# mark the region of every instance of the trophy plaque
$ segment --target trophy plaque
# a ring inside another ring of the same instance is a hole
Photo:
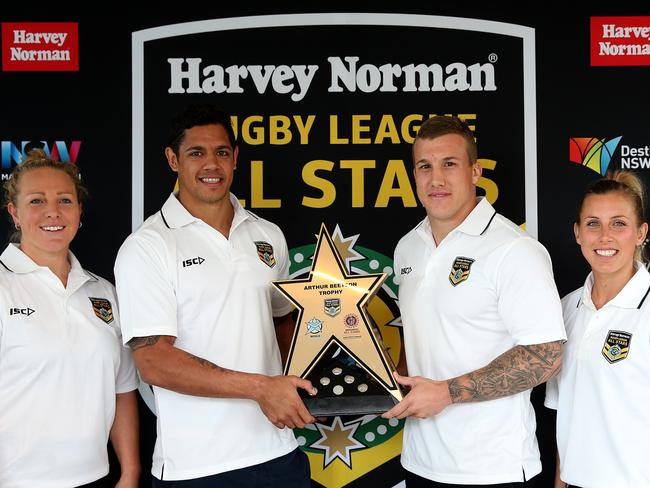
[[[297,376],[310,380],[318,392],[314,397],[300,390],[301,396],[311,414],[317,416],[358,415],[382,413],[390,409],[402,399],[402,393],[392,374],[395,367],[385,347],[375,323],[367,312],[367,304],[379,290],[388,275],[381,273],[360,275],[349,273],[325,226],[321,226],[308,278],[272,282],[274,286],[286,296],[297,308],[299,312],[284,374]]]

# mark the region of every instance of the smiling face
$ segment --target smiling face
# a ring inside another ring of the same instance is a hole
[[[69,246],[78,231],[81,214],[81,206],[78,200],[76,186],[70,175],[61,170],[47,167],[42,167],[27,171],[20,176],[16,198],[7,207],[14,223],[21,231],[20,249],[39,265],[53,257],[67,257]]]
[[[414,174],[418,198],[426,209],[432,228],[436,234],[435,227],[441,228],[443,236],[435,235],[437,241],[460,224],[476,205],[476,198],[475,187],[481,175],[481,166],[477,163],[471,164],[465,139],[461,135],[452,133],[443,135],[432,139],[416,139],[413,147],[414,167]]]
[[[582,206],[579,222],[573,225],[576,241],[580,246],[583,255],[590,265],[595,275],[613,275],[629,278],[634,274],[634,259],[636,247],[642,244],[646,236],[648,228],[647,223],[639,223],[636,215],[634,206],[629,196],[619,190],[603,194],[592,194],[586,197]]]
[[[169,146],[165,151],[168,162],[173,171],[178,172],[179,188],[179,200],[190,213],[198,217],[208,208],[230,205],[229,194],[236,165],[238,150],[232,147],[225,129],[222,125],[212,124],[196,126],[185,130],[184,137],[178,149],[178,156]]]

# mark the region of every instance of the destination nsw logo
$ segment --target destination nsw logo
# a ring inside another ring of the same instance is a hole
[[[586,137],[572,137],[569,141],[569,157],[570,161],[586,167],[604,176],[609,166],[613,155],[617,148],[622,136],[608,140],[604,138]]]

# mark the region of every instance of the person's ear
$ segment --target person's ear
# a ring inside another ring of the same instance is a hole
[[[20,220],[18,216],[18,212],[16,206],[11,202],[10,201],[7,205],[7,210],[11,217],[13,222],[16,229],[20,229]]]
[[[178,172],[178,159],[175,153],[171,147],[166,147],[165,150],[165,155],[168,163],[173,172]]]
[[[639,228],[637,232],[637,246],[642,246],[644,243],[646,239],[648,232],[648,223],[644,222]]]
[[[482,167],[479,162],[477,162],[472,165],[472,181],[475,186],[478,182],[482,174]]]

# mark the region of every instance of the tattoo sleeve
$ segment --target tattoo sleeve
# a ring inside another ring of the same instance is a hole
[[[498,357],[485,367],[470,373],[448,380],[448,386],[451,398],[453,403],[475,402],[496,399],[515,394],[532,388],[548,380],[558,373],[561,365],[561,341],[540,344],[523,346],[516,346]]]

